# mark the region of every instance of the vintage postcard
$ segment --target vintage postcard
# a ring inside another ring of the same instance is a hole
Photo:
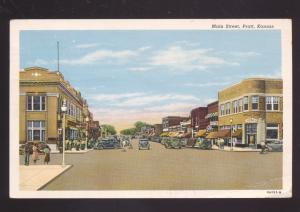
[[[238,19],[142,20],[12,20],[10,26],[10,198],[17,198],[285,198],[292,197],[292,54],[291,19]]]

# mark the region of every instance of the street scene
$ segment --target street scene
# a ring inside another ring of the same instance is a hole
[[[19,190],[24,191],[119,190],[258,190],[283,189],[283,151],[285,143],[283,139],[283,82],[281,70],[281,49],[280,30],[253,31],[161,30],[125,30],[121,31],[97,30],[85,31],[51,30],[47,31],[39,30],[33,31],[27,30],[20,32],[19,109],[19,161]]]
[[[138,143],[137,139],[132,139],[133,149],[126,149],[126,153],[121,149],[96,150],[83,154],[66,154],[66,162],[74,166],[64,174],[61,175],[40,190],[115,190],[146,189],[150,190],[163,189],[169,190],[176,189],[189,189],[193,190],[202,189],[212,190],[225,189],[276,189],[282,186],[281,180],[282,166],[282,153],[275,153],[263,155],[256,152],[238,152],[216,151],[207,151],[189,148],[179,149],[167,149],[159,143],[153,142],[150,143],[150,150],[138,150]],[[52,154],[50,165],[60,165],[62,158],[61,154]],[[43,157],[36,163],[43,164]],[[24,163],[21,156],[20,164]]]

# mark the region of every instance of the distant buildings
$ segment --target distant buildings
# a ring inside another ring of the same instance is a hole
[[[244,146],[256,148],[260,147],[261,141],[282,141],[283,137],[283,105],[282,88],[283,84],[282,79],[250,78],[245,79],[238,83],[221,90],[218,93],[218,100],[208,104],[207,106],[194,108],[190,113],[190,125],[185,123],[186,128],[185,132],[189,132],[189,129],[193,129],[193,136],[196,135],[206,136],[206,138],[211,139],[223,138],[226,144],[233,143],[234,146]],[[162,119],[163,129],[164,132],[177,132],[179,133],[183,131],[182,124],[188,120],[188,118],[169,116]],[[164,136],[168,135],[164,133]]]
[[[163,131],[165,132],[169,131],[169,129],[173,127],[174,128],[176,128],[176,125],[179,125],[180,128],[180,124],[182,121],[186,121],[190,118],[188,117],[172,116],[168,116],[163,118],[162,119],[162,123]]]
[[[67,139],[77,139],[85,130],[90,131],[90,126],[92,126],[93,120],[92,113],[89,111],[87,101],[82,97],[80,92],[76,90],[66,81],[61,73],[57,71],[50,71],[47,69],[39,67],[30,67],[20,72],[20,113],[19,117],[20,125],[19,129],[20,143],[27,141],[45,142],[54,147],[57,143],[62,141],[62,116],[61,107],[65,99],[67,105],[66,120],[66,130],[65,134]]]

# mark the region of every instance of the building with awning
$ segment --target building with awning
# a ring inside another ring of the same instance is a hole
[[[211,139],[224,138],[228,138],[232,135],[230,135],[230,130],[226,129],[225,130],[221,130],[213,132],[210,132],[206,137],[207,139]]]
[[[195,137],[205,137],[206,133],[206,130],[199,130],[195,135]]]

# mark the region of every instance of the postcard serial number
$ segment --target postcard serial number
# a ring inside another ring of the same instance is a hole
[[[259,24],[253,25],[255,24],[241,24],[243,25],[237,24],[212,24],[211,28],[219,28],[224,29],[222,28],[231,29],[256,29],[254,28],[261,29],[267,29],[274,28],[274,25]]]

